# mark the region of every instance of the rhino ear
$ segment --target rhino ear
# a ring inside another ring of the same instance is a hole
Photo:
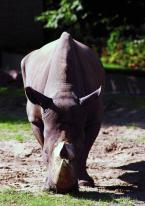
[[[50,98],[49,98],[35,90],[30,87],[26,87],[25,90],[27,98],[34,104],[40,105],[43,109],[48,109],[46,108],[52,107],[53,103],[53,100]]]
[[[98,89],[91,93],[86,96],[83,97],[79,99],[80,105],[84,105],[94,100],[99,96],[100,96],[101,92],[101,85]]]

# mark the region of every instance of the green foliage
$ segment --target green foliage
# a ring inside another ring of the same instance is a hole
[[[126,68],[132,68],[134,69],[143,68],[141,69],[145,68],[145,36],[141,37],[138,39],[126,38],[122,35],[122,31],[118,29],[119,30],[114,30],[110,35],[107,41],[107,45],[106,49],[103,50],[102,57],[102,61],[105,65],[105,63],[110,64],[118,64]]]
[[[43,0],[44,7],[44,11],[36,19],[37,21],[41,21],[47,29],[48,33],[46,31],[45,34],[50,41],[54,40],[56,37],[60,36],[60,33],[65,30],[69,31],[73,35],[75,35],[75,38],[81,39],[82,41],[90,44],[94,44],[98,38],[106,37],[114,28],[119,27],[123,25],[130,28],[131,32],[136,31],[136,33],[140,33],[139,29],[142,24],[144,24],[144,19],[145,5],[144,0],[137,1],[131,0],[123,1],[119,1],[109,0],[111,1],[102,0],[99,2],[95,0],[90,1],[86,0],[59,0],[61,1],[55,0]],[[136,17],[134,14],[136,10],[140,11]],[[114,37],[112,34],[112,38],[116,38],[114,32]],[[51,31],[53,31],[53,36],[52,38]],[[142,29],[143,34],[145,29]]]
[[[117,43],[119,39],[120,35],[120,33],[117,29],[116,31],[111,32],[109,38],[107,42],[107,47],[110,54],[112,54],[114,51],[115,50],[117,49]]]
[[[78,0],[71,1],[69,0],[61,0],[58,9],[54,6],[55,7],[44,12],[42,12],[42,14],[36,18],[36,20],[41,21],[46,24],[45,25],[44,27],[47,28],[57,29],[61,28],[65,26],[69,26],[74,23],[77,22],[78,18],[77,13],[83,9],[81,2]]]
[[[136,68],[140,68],[138,67],[145,68],[145,37],[144,37],[141,39],[131,41],[130,39],[130,41],[126,41],[125,44],[125,52],[127,57],[131,57],[125,62],[127,63],[129,67]]]
[[[43,22],[44,26],[48,31],[47,42],[56,39],[65,30],[69,32],[77,39],[91,46],[95,47],[98,52],[106,40],[106,36],[107,36],[109,32],[109,36],[107,40],[105,49],[103,49],[102,60],[104,64],[116,64],[120,65],[125,68],[145,68],[145,39],[144,26],[142,14],[144,14],[144,1],[134,3],[132,0],[123,2],[122,3],[111,1],[107,2],[102,0],[99,5],[96,1],[74,0],[75,1],[67,0],[45,0],[45,11],[40,14],[35,20]],[[142,15],[134,19],[134,12],[133,8],[142,8],[140,15]],[[104,8],[104,4],[114,12],[108,14]],[[136,25],[136,20],[138,19],[139,25],[137,29]],[[128,12],[128,8],[131,9],[132,13]],[[51,31],[53,31],[53,35],[51,35]],[[117,10],[119,6],[120,10]],[[132,20],[133,22],[129,21]]]

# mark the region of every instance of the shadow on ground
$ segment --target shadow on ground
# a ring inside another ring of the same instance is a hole
[[[109,126],[113,125],[120,126],[127,125],[125,126],[135,125],[138,127],[145,128],[145,97],[143,96],[133,96],[129,95],[113,94],[104,94],[104,100],[103,98],[105,111],[104,112],[104,119],[103,121],[104,125],[108,125]],[[26,100],[23,87],[0,87],[0,121],[6,120],[4,121],[6,121],[17,119],[22,119],[26,120],[26,112],[25,110]]]
[[[139,161],[141,162],[137,162],[129,164],[124,166],[118,167],[116,168],[121,169],[126,171],[130,171],[128,172],[127,172],[120,176],[119,179],[120,179],[130,184],[131,184],[135,185],[138,189],[142,189],[145,185],[145,161]]]
[[[94,201],[104,201],[109,202],[116,201],[116,199],[123,198],[129,198],[133,200],[140,201],[145,201],[145,187],[140,188],[136,188],[127,186],[111,186],[109,187],[108,186],[101,188],[102,187],[98,187],[98,190],[109,190],[109,192],[104,192],[86,191],[82,191],[77,194],[71,196],[78,198],[81,198]],[[118,191],[118,194],[115,192]]]
[[[124,174],[119,177],[122,180],[130,184],[126,185],[123,185],[125,186],[119,185],[116,186],[112,185],[113,186],[96,187],[98,191],[97,192],[93,191],[82,191],[77,194],[73,195],[74,196],[78,198],[80,198],[97,201],[104,201],[108,202],[117,201],[115,200],[119,198],[123,198],[127,197],[134,200],[139,201],[145,201],[145,161],[139,161],[141,162],[132,163],[124,166],[118,167],[114,167],[117,169],[121,169],[126,171]]]
[[[98,191],[82,191],[79,193],[74,195],[75,197],[98,201],[99,200],[110,202],[116,198],[129,197],[133,199],[141,201],[145,201],[145,161],[139,161],[141,162],[132,163],[115,169],[121,169],[128,172],[123,173],[119,178],[124,181],[134,185],[132,186],[108,186],[93,188]],[[104,125],[110,126],[114,125],[119,126],[127,125],[126,126],[134,125],[141,128],[145,128],[145,97],[141,96],[133,96],[111,95],[108,94],[104,96],[105,113],[104,116],[104,122],[103,120]],[[11,88],[0,88],[0,122],[9,121],[13,122],[26,121],[26,115],[25,108],[26,100],[23,89]]]
[[[104,94],[104,109],[105,107],[104,114],[104,119],[103,121],[104,125],[108,125],[109,126],[113,125],[120,126],[131,126],[133,125],[144,129],[145,127],[145,97],[143,96],[137,96],[114,94],[115,95],[110,94],[106,94],[105,96]]]

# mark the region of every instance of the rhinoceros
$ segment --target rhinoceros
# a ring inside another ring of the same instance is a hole
[[[47,169],[44,187],[47,190],[51,190],[63,193],[78,189],[80,185],[87,186],[94,186],[94,181],[88,174],[86,170],[86,163],[89,152],[97,136],[100,128],[103,110],[102,101],[102,91],[105,76],[104,71],[97,55],[87,46],[77,41],[67,32],[63,32],[59,39],[47,44],[39,49],[31,52],[23,58],[21,64],[22,74],[25,92],[27,99],[26,112],[27,110],[28,119],[31,125],[34,135],[42,147],[42,155]]]

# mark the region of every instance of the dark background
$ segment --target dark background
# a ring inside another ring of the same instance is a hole
[[[24,1],[10,0],[1,0],[0,5],[0,84],[5,85],[10,80],[21,76],[20,71],[20,62],[24,55],[59,37],[63,31],[68,31],[77,39],[89,45],[95,47],[96,51],[101,51],[101,48],[106,46],[105,44],[106,40],[111,33],[116,28],[121,31],[121,35],[125,38],[139,39],[145,36],[145,2],[142,0],[108,0],[110,1],[102,0],[101,1],[95,0],[73,0],[75,1],[67,0],[28,0]],[[60,18],[57,28],[44,28],[46,21],[37,21],[36,17],[41,15],[44,11],[55,11],[57,15],[57,10],[61,7],[60,2],[64,1],[64,7],[68,4],[71,8],[72,2],[80,2],[83,8],[78,12],[77,7],[71,10],[73,11],[78,19],[72,23],[65,13],[64,18]],[[3,74],[4,70],[7,74]],[[140,50],[137,54],[140,55]]]
[[[32,49],[38,47],[42,45],[44,36],[43,35],[43,29],[42,25],[34,20],[35,16],[36,16],[42,12],[43,6],[43,1],[39,0],[28,0],[24,1],[20,0],[21,1],[15,0],[1,0],[0,5],[0,50],[2,51],[23,52],[26,50]]]
[[[109,33],[116,27],[121,26],[125,28],[124,32],[126,36],[131,36],[144,35],[145,33],[144,28],[140,27],[145,21],[145,2],[142,0],[112,0],[108,1],[104,0],[99,1],[97,0],[84,0],[80,1],[83,6],[83,10],[77,13],[78,22],[80,31],[78,32],[74,25],[68,24],[63,24],[59,27],[55,29],[43,29],[44,24],[35,20],[35,17],[39,15],[44,11],[48,9],[53,10],[58,10],[60,1],[56,0],[32,0],[28,1],[6,0],[1,0],[0,7],[0,51],[7,51],[20,52],[24,53],[27,51],[37,48],[43,44],[58,37],[62,31],[67,30],[69,31],[83,41],[84,37],[88,36],[87,40],[90,44],[98,38],[103,38],[107,37]],[[84,19],[81,17],[87,13],[87,17]]]

